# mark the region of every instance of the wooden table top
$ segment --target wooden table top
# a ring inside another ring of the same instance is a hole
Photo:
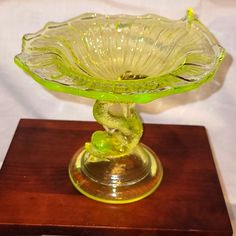
[[[69,179],[67,170],[69,162],[76,150],[89,140],[93,131],[101,128],[98,124],[91,122],[41,120],[24,119],[20,121],[6,157],[0,172],[0,235],[14,235],[18,234],[25,235],[54,234],[63,235],[67,234],[74,235],[156,235],[160,236],[167,235],[213,235],[224,236],[232,235],[232,230],[209,144],[205,128],[198,126],[168,125],[145,124],[142,141],[156,152],[164,167],[164,178],[159,188],[150,196],[140,201],[129,204],[119,205],[106,204],[89,199],[75,190]]]

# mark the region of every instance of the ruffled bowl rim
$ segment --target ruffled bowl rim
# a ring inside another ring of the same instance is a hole
[[[90,87],[83,89],[78,87],[61,84],[57,82],[44,79],[33,72],[19,57],[25,52],[23,52],[15,56],[14,62],[36,81],[46,88],[50,90],[96,99],[114,102],[135,103],[146,103],[162,97],[174,94],[186,92],[194,89],[213,78],[216,71],[220,63],[223,59],[225,55],[225,49],[219,45],[214,37],[211,33],[196,17],[191,9],[188,9],[186,17],[179,20],[173,20],[154,14],[147,14],[138,16],[121,14],[119,15],[104,15],[96,13],[85,13],[79,16],[63,22],[57,23],[53,22],[49,22],[40,30],[34,34],[27,34],[23,36],[23,43],[24,45],[24,38],[41,33],[51,24],[65,24],[73,20],[93,15],[95,17],[99,16],[106,17],[128,17],[149,18],[153,17],[175,22],[186,20],[190,24],[197,22],[201,27],[202,33],[207,35],[211,40],[212,47],[216,47],[218,51],[216,56],[214,65],[200,80],[190,81],[181,86],[165,87],[167,88],[158,90],[158,88],[151,90],[141,89],[146,88],[143,84],[154,86],[158,84],[163,80],[171,79],[176,76],[170,73],[160,76],[152,76],[136,80],[109,80],[101,78],[91,77],[81,74],[76,75],[78,79],[88,80],[90,83]],[[119,93],[115,91],[120,87],[134,88],[133,91]],[[114,89],[107,91],[101,88],[97,89],[95,84],[105,84],[110,88]]]

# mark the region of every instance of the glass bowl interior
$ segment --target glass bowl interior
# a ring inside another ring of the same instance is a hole
[[[115,102],[128,102],[143,103],[151,101],[160,97],[191,90],[212,78],[220,62],[224,56],[224,49],[219,45],[214,37],[207,29],[195,16],[190,9],[185,18],[178,20],[171,20],[157,15],[151,14],[141,16],[115,15],[108,16],[94,13],[87,13],[62,23],[48,22],[40,32],[32,34],[27,34],[23,37],[22,52],[15,57],[15,63],[28,73],[37,81],[49,89],[97,99]]]

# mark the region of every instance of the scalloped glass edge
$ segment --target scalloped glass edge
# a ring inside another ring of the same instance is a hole
[[[147,103],[159,98],[175,94],[186,92],[194,89],[205,83],[213,78],[221,62],[225,56],[225,49],[218,44],[215,38],[209,30],[194,16],[192,11],[189,9],[185,18],[181,18],[180,20],[186,20],[191,23],[195,21],[201,26],[202,32],[208,36],[210,40],[211,38],[212,47],[217,46],[219,51],[214,64],[213,68],[200,79],[196,81],[187,83],[181,86],[177,86],[169,87],[165,90],[160,91],[152,90],[148,92],[132,93],[117,93],[113,91],[111,92],[88,89],[88,90],[66,85],[61,84],[56,82],[43,79],[32,71],[28,66],[21,61],[19,56],[21,53],[15,56],[14,60],[15,64],[32,77],[36,81],[44,87],[52,91],[61,92],[94,99],[113,102],[130,103]],[[78,77],[86,78],[94,83],[100,83],[109,84],[114,87],[125,84],[126,85],[132,87],[140,86],[141,84],[152,83],[159,83],[163,80],[167,80],[176,77],[170,73],[160,76],[154,76],[145,78],[138,80],[133,80],[109,81],[101,78],[89,77],[85,75],[78,75]],[[39,31],[36,34],[41,32],[48,26],[49,22]],[[158,16],[154,14],[145,14],[147,15],[137,16],[138,17],[143,17],[151,15]],[[97,14],[95,13],[85,13],[80,16],[91,14]],[[23,48],[25,34],[22,39],[22,46]],[[63,24],[75,18],[70,19],[59,24]],[[127,15],[110,15],[118,17]],[[170,20],[164,17],[157,16],[163,19]]]

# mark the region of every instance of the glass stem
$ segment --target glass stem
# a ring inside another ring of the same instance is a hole
[[[92,155],[98,158],[102,159],[106,159],[124,156],[130,153],[136,146],[138,144],[143,132],[143,128],[141,120],[136,112],[134,103],[114,103],[102,101],[97,100],[94,105],[93,110],[93,114],[97,122],[104,127],[105,131],[97,131],[93,133],[90,143],[86,143],[85,147],[88,152]]]

